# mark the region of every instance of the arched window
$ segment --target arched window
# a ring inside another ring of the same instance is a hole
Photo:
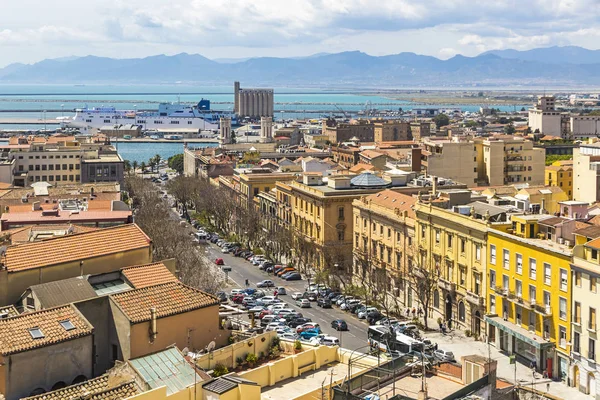
[[[465,307],[464,302],[460,301],[458,305],[458,317],[460,322],[465,322]]]
[[[438,290],[434,290],[433,297],[433,307],[435,308],[439,308],[439,292]]]

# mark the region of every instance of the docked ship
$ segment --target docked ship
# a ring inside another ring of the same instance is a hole
[[[130,110],[118,110],[114,107],[83,108],[77,109],[73,117],[58,117],[62,128],[77,128],[85,132],[95,129],[99,129],[105,126],[128,124],[141,126],[142,131],[175,131],[179,129],[187,131],[191,130],[206,131],[215,131],[219,129],[219,118],[226,117],[232,119],[232,124],[236,124],[236,115],[230,112],[214,111],[210,109],[210,101],[203,99],[196,105],[187,105],[179,103],[159,103],[158,112],[145,112]]]

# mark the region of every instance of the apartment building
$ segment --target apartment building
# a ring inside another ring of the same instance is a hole
[[[545,179],[544,184],[547,186],[556,186],[561,188],[567,195],[569,200],[573,200],[573,161],[570,160],[566,161],[557,161],[545,168]]]
[[[487,274],[487,233],[491,226],[502,229],[509,227],[507,209],[478,201],[472,201],[470,190],[448,190],[438,194],[433,193],[430,199],[422,199],[416,203],[414,209],[416,217],[415,230],[421,265],[433,268],[439,272],[438,288],[434,291],[432,300],[433,318],[440,317],[444,321],[451,321],[452,328],[471,331],[474,337],[480,338],[484,330],[483,318],[486,311],[487,288],[485,281]]]
[[[470,187],[480,185],[490,185],[494,186],[515,183],[528,183],[532,185],[540,185],[544,183],[545,150],[541,148],[534,148],[532,142],[519,137],[501,136],[482,139],[472,139],[461,137],[437,140],[431,139],[425,139],[423,143],[424,149],[422,153],[422,165],[429,174],[440,176],[466,184]]]
[[[355,139],[361,142],[374,142],[374,126],[372,122],[373,121],[360,119],[352,121],[348,123],[340,123],[331,118],[323,121],[322,134],[328,136],[330,143],[337,144]]]
[[[101,143],[81,143],[71,136],[56,135],[48,138],[38,137],[27,138],[23,137],[12,137],[7,145],[2,146],[0,150],[5,161],[0,164],[0,177],[5,181],[16,186],[28,186],[32,183],[39,182],[46,182],[56,185],[83,182],[123,182],[123,160],[112,145]]]
[[[362,282],[368,282],[380,291],[389,293],[389,308],[401,313],[407,307],[413,307],[414,297],[406,280],[406,273],[409,267],[408,260],[413,256],[415,216],[413,209],[417,198],[387,189],[377,193],[362,197],[353,201],[354,231],[353,253],[354,257],[354,274]]]
[[[374,122],[374,141],[377,143],[395,141],[404,141],[412,139],[411,129],[411,125],[409,122],[400,120],[383,120],[381,121]]]
[[[297,179],[296,173],[286,173],[274,171],[268,168],[240,168],[234,170],[234,175],[229,179],[222,177],[219,178],[219,185],[230,190],[240,205],[246,207],[252,205],[256,196],[261,192],[269,192],[279,182],[288,182]]]
[[[573,200],[582,201],[590,203],[594,203],[600,200],[600,142],[583,144],[578,148],[573,149]]]
[[[585,228],[575,232],[576,245],[573,250],[573,259],[571,264],[572,274],[572,318],[571,322],[572,336],[571,356],[574,361],[570,372],[571,384],[582,392],[588,394],[597,399],[600,394],[600,368],[598,355],[596,349],[598,345],[598,308],[600,304],[599,284],[600,278],[600,231],[595,227]]]
[[[562,137],[563,135],[561,120],[561,113],[555,109],[555,100],[554,96],[544,96],[538,96],[537,104],[528,110],[528,124],[532,132],[550,136]]]
[[[512,216],[513,227],[505,232],[494,229],[488,231],[488,279],[489,295],[486,320],[488,331],[488,340],[501,350],[518,356],[518,360],[528,364],[533,362],[538,372],[546,372],[549,377],[566,381],[569,371],[569,360],[572,342],[571,333],[571,269],[572,241],[565,241],[566,231],[561,235],[551,235],[553,220],[562,219],[545,215]]]

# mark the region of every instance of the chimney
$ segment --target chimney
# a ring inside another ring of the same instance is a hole
[[[41,201],[37,201],[33,203],[33,211],[39,211],[41,209],[40,202]]]
[[[150,308],[151,319],[150,324],[150,340],[152,344],[156,338],[157,334],[157,325],[156,327],[157,322],[156,309],[157,308],[154,307]]]
[[[433,180],[432,193],[432,197],[436,198],[435,197],[437,194],[437,190],[438,178],[437,176],[433,176],[432,178]]]

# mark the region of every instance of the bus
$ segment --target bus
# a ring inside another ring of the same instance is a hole
[[[411,337],[395,331],[386,326],[375,325],[368,328],[368,341],[370,346],[374,349],[376,348],[384,352],[396,352],[406,354],[413,352],[422,353],[425,347],[422,342]]]
[[[208,234],[203,232],[199,232],[195,233],[195,241],[200,244],[206,244],[208,241]]]

